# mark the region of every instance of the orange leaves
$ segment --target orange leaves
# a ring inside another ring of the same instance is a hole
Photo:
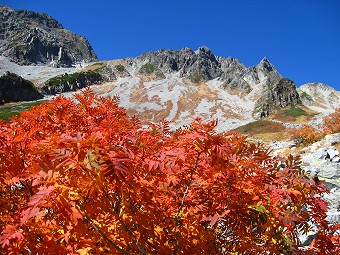
[[[322,134],[321,132],[316,130],[315,128],[308,124],[304,124],[302,127],[295,129],[290,129],[289,131],[291,138],[292,139],[297,140],[301,143],[307,145],[315,142],[321,139],[322,138]]]
[[[327,134],[339,133],[340,131],[340,108],[336,108],[334,113],[330,114],[323,119],[324,125],[324,132]]]
[[[216,134],[214,128],[217,122],[203,123],[198,119],[187,128],[171,132],[166,121],[143,128],[136,118],[129,118],[124,110],[118,107],[116,98],[103,98],[93,95],[89,89],[76,96],[77,101],[60,96],[50,102],[34,108],[30,114],[23,114],[10,124],[1,123],[0,152],[0,241],[6,252],[16,254],[25,251],[26,247],[31,247],[33,254],[99,254],[103,253],[122,254],[220,254],[227,251],[231,253],[264,254],[289,253],[297,247],[296,233],[298,229],[307,230],[311,219],[318,224],[318,228],[328,234],[325,222],[326,205],[315,197],[325,192],[321,185],[315,185],[299,168],[299,160],[295,158],[281,159],[271,157],[269,150],[262,145],[247,142],[246,138],[233,133]],[[325,245],[329,240],[327,234],[323,238]]]
[[[330,134],[339,133],[340,131],[340,108],[336,109],[335,108],[335,112],[328,115],[323,118],[323,125],[319,128],[320,130],[315,129],[314,127],[308,124],[306,124],[299,128],[294,129],[290,129],[289,131],[291,138],[296,140],[303,144],[307,145],[315,142],[323,138],[326,134]]]

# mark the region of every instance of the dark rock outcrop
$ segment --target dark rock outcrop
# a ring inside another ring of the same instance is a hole
[[[54,95],[60,93],[71,91],[75,91],[82,88],[92,85],[100,83],[104,81],[104,78],[96,71],[87,71],[85,72],[78,72],[70,74],[65,73],[64,75],[57,76],[52,78],[45,82],[44,86],[42,87],[42,91],[46,94],[50,95]]]
[[[24,79],[16,74],[7,72],[7,73],[0,77],[0,105],[6,103],[10,102],[27,101],[37,100],[43,98],[43,95],[34,87],[33,83],[29,81]]]
[[[221,76],[222,72],[219,61],[208,47],[200,47],[197,51],[193,51],[189,48],[185,48],[180,50],[161,50],[150,52],[143,54],[136,59],[137,63],[141,65],[149,63],[155,66],[161,70],[164,74],[175,72],[179,72],[181,77],[187,77],[192,81],[197,83],[198,82],[210,80]]]
[[[257,112],[260,112],[260,117],[264,117],[268,116],[270,112],[277,109],[287,107],[293,105],[298,105],[302,104],[294,82],[286,78],[281,78],[277,83],[271,86],[264,92],[262,97],[257,101],[256,106]]]
[[[87,39],[76,34],[66,29],[57,21],[46,14],[23,10],[14,10],[5,6],[0,6],[0,54],[7,57],[12,61],[20,65],[43,64],[64,67],[69,67],[77,63],[86,62],[97,61],[97,57]]]
[[[232,91],[238,91],[247,95],[252,89],[252,84],[258,84],[263,81],[265,88],[276,83],[282,78],[273,65],[265,58],[256,66],[254,66],[247,68],[236,59],[231,57],[226,58],[216,57],[208,47],[204,46],[195,51],[188,48],[184,48],[180,50],[161,50],[148,52],[143,54],[136,58],[136,65],[140,66],[149,64],[154,66],[163,73],[166,74],[178,72],[181,77],[185,77],[196,83],[213,79],[218,78],[224,82],[222,86],[225,89]]]

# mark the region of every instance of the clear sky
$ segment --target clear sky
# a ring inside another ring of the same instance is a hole
[[[129,57],[135,57],[147,51],[162,49],[180,49],[186,46],[195,50],[200,46],[208,46],[216,55],[224,57],[231,56],[237,58],[248,67],[259,63],[263,57],[267,57],[283,76],[294,80],[297,86],[310,82],[322,82],[340,90],[340,0],[198,0],[96,0],[0,0],[0,3],[16,9],[26,9],[36,11],[45,12],[55,18],[66,28],[86,37],[90,42],[98,56],[101,60],[105,60]]]

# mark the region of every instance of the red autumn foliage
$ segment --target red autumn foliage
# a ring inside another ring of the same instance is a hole
[[[328,134],[340,133],[340,108],[337,108],[334,113],[330,114],[323,118],[324,126],[324,131],[327,135]]]
[[[124,109],[119,108],[115,98],[96,97],[88,88],[74,100],[62,96],[11,119],[11,123],[1,123],[0,150],[0,236],[1,254],[275,254],[306,253],[299,250],[298,231],[307,233],[312,222],[318,228],[317,247],[310,248],[320,254],[331,254],[337,251],[331,239],[333,231],[326,220],[327,204],[319,197],[326,191],[321,182],[317,184],[300,169],[298,158],[291,157],[284,159],[273,158],[264,145],[247,142],[245,137],[232,133],[217,134],[214,130],[217,122],[203,123],[198,119],[185,129],[170,132],[166,121],[144,128],[137,119],[128,117]]]
[[[321,132],[317,130],[312,126],[308,124],[304,124],[299,128],[295,128],[289,129],[289,132],[291,139],[296,140],[305,145],[308,145],[320,140],[321,139],[323,138],[324,134]]]

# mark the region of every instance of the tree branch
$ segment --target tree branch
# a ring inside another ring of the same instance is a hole
[[[107,192],[103,189],[102,188],[103,193],[108,200],[110,204],[113,209],[114,210],[112,210],[118,219],[120,223],[123,227],[124,229],[128,234],[133,242],[135,242],[135,243],[142,255],[146,254],[146,252],[144,248],[142,247],[140,242],[136,240],[133,234],[128,227],[121,218],[118,212],[118,208],[115,204],[110,198]]]
[[[189,190],[190,187],[193,179],[193,175],[196,169],[198,164],[199,158],[202,152],[198,152],[198,154],[195,162],[193,167],[191,169],[189,181],[187,185],[186,189],[182,198],[182,200],[177,212],[175,216],[175,219],[177,219],[181,211],[184,206],[185,200],[188,194]]]
[[[102,236],[107,243],[113,247],[113,248],[117,250],[123,254],[127,255],[131,255],[129,253],[122,249],[117,245],[108,237],[107,236],[91,219],[86,213],[86,211],[80,209],[80,211],[83,215],[84,217],[94,229],[94,230]],[[78,209],[79,211],[79,208]]]
[[[199,158],[202,152],[198,152],[198,154],[194,164],[192,168],[191,169],[189,181],[187,185],[186,189],[183,195],[181,203],[175,216],[175,218],[174,216],[177,225],[181,225],[179,223],[179,215],[181,212],[184,206],[185,200],[188,194],[193,178],[193,176],[197,167],[199,160]],[[176,242],[176,246],[174,250],[173,255],[175,255],[178,253],[180,246],[180,238],[181,236],[179,231],[177,231],[176,236],[177,241]]]

